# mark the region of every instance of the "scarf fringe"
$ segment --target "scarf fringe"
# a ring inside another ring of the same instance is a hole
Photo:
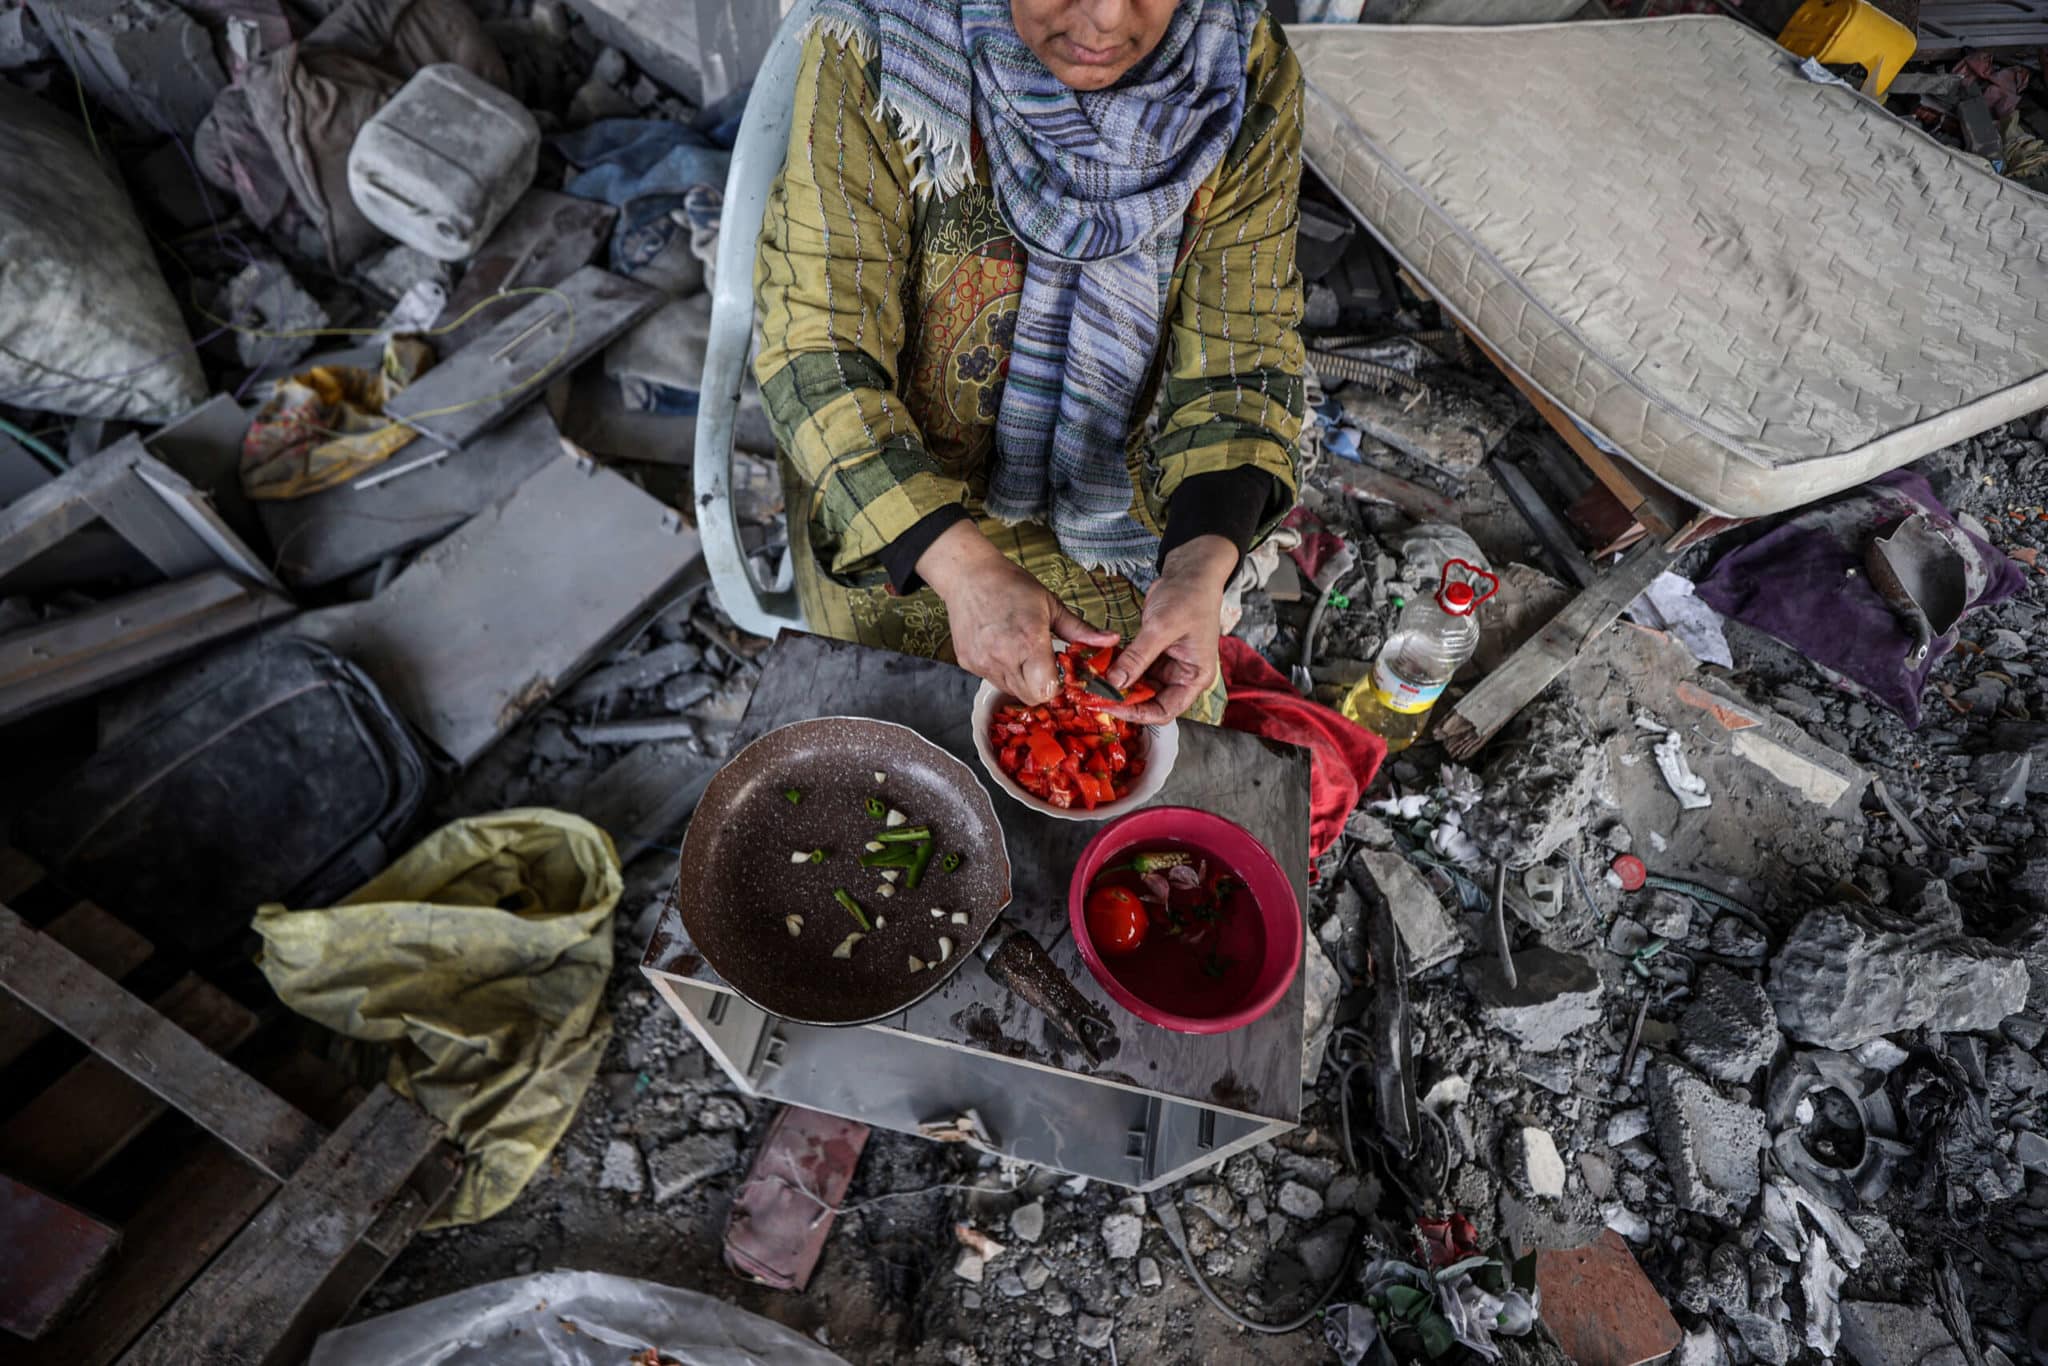
[[[879,97],[872,114],[879,121],[893,120],[902,131],[913,176],[910,190],[914,198],[926,198],[935,190],[943,198],[965,191],[973,179],[969,147],[955,140],[941,138],[928,121],[916,117],[884,95]],[[816,13],[804,35],[807,40],[811,32],[820,32],[851,50],[864,61],[878,60],[879,38],[845,15]]]

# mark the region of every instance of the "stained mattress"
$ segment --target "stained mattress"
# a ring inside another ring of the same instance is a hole
[[[1457,317],[1606,446],[1686,498],[1725,516],[1769,515],[1852,485],[2048,403],[2048,200],[1995,175],[1984,162],[1944,147],[1844,85],[1803,75],[1800,60],[1730,18],[1681,18],[1489,28],[1300,26],[1288,31],[1308,78],[1304,141],[1308,162]]]

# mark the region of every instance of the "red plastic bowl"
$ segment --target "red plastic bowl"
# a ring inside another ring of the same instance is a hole
[[[1173,1031],[1200,1034],[1230,1032],[1265,1016],[1285,993],[1299,969],[1304,941],[1304,920],[1290,882],[1267,848],[1240,826],[1213,813],[1186,807],[1154,807],[1127,814],[1104,827],[1085,849],[1070,882],[1069,913],[1073,936],[1086,965],[1110,997],[1143,1020]],[[1153,936],[1134,954],[1105,956],[1096,949],[1087,930],[1084,907],[1088,892],[1100,873],[1130,853],[1163,846],[1183,848],[1222,866],[1243,883],[1250,906],[1241,904],[1219,933],[1229,935],[1233,953],[1245,957],[1255,950],[1260,956],[1257,968],[1248,970],[1241,988],[1197,1011],[1169,1008],[1160,1001],[1186,995],[1187,974],[1195,970],[1186,959],[1154,952]]]

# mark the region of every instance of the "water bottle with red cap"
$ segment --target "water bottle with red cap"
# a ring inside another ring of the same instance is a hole
[[[1475,609],[1498,591],[1498,577],[1462,559],[1445,561],[1439,588],[1433,598],[1412,600],[1403,611],[1368,676],[1355,686],[1340,707],[1348,718],[1384,737],[1390,752],[1405,749],[1422,734],[1429,712],[1457,671],[1474,656],[1479,638]]]

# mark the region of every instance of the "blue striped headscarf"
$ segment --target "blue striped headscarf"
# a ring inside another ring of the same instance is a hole
[[[912,150],[916,191],[959,192],[971,178],[970,127],[979,129],[987,152],[997,207],[1028,254],[1017,329],[998,419],[988,510],[1003,521],[1048,520],[1066,554],[1084,566],[1149,579],[1159,542],[1135,515],[1125,449],[1163,336],[1165,304],[1186,209],[1237,133],[1245,110],[1248,51],[1265,0],[1180,0],[1160,46],[1110,90],[1077,93],[1056,79],[1016,33],[1008,0],[819,0],[819,23],[866,54],[880,53],[882,111],[896,118]]]

